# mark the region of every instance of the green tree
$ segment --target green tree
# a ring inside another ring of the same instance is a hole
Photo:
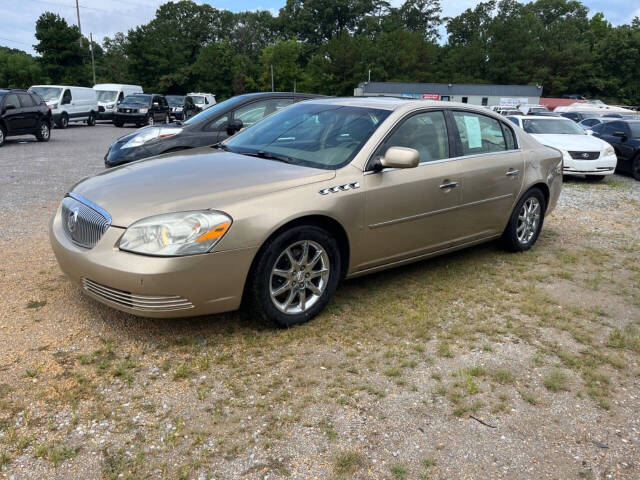
[[[302,49],[301,44],[295,40],[282,40],[263,49],[260,60],[263,70],[260,80],[261,89],[267,91],[271,91],[271,66],[273,66],[274,76],[274,85],[275,91],[293,91],[294,81],[300,82],[302,76],[302,69],[300,65]]]
[[[46,78],[43,73],[42,67],[36,58],[20,50],[0,47],[0,85],[7,88],[18,88],[25,89],[32,85],[44,82],[46,82]]]

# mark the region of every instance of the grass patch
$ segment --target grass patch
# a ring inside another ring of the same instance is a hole
[[[43,458],[47,459],[56,467],[61,463],[69,459],[76,457],[79,450],[79,448],[72,448],[65,445],[59,445],[52,441],[51,443],[38,445],[35,449],[34,454],[36,458]]]
[[[45,300],[40,301],[36,300],[31,300],[27,303],[26,308],[29,309],[39,309],[43,307],[47,304],[47,301]]]
[[[544,377],[543,384],[548,390],[553,392],[568,391],[568,376],[559,370],[553,370]]]
[[[407,470],[403,465],[399,464],[394,464],[396,465],[391,466],[390,470],[393,478],[395,480],[403,480],[406,478]]]
[[[354,451],[343,451],[337,455],[334,464],[334,472],[339,476],[352,475],[360,468],[364,465],[364,457],[360,452]]]

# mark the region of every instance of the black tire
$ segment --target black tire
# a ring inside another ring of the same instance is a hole
[[[155,120],[152,114],[148,114],[145,121],[145,125],[150,126],[151,126],[155,124]]]
[[[68,127],[69,122],[68,115],[65,113],[63,113],[60,118],[60,119],[56,124],[59,128],[64,129]]]
[[[586,180],[592,182],[598,182],[604,180],[605,176],[606,175],[585,175]]]
[[[171,119],[169,114],[166,114],[164,123],[167,124],[171,123]]]
[[[3,146],[6,140],[6,132],[3,126],[1,124],[0,127],[0,147]]]
[[[633,159],[631,166],[631,173],[634,179],[640,181],[640,154]]]
[[[538,238],[543,225],[546,208],[546,202],[543,193],[537,188],[532,188],[523,195],[518,202],[511,215],[508,223],[502,236],[502,242],[506,249],[513,252],[520,252],[528,250],[534,245]],[[533,215],[530,218],[523,209],[525,204],[531,205],[538,201],[539,217],[534,226],[532,221]],[[522,219],[524,215],[527,219]]]
[[[35,135],[38,141],[43,142],[48,142],[50,138],[50,133],[51,127],[49,122],[44,120],[40,120],[39,124],[36,131]]]
[[[123,123],[123,122],[118,121],[114,120],[113,123],[116,127],[121,128],[122,128],[124,124]]]
[[[87,126],[93,127],[94,125],[95,127],[96,121],[95,114],[92,112],[91,112],[87,120]]]
[[[247,294],[248,305],[252,311],[265,321],[270,321],[281,327],[288,327],[309,321],[324,309],[335,291],[341,277],[341,258],[337,240],[323,229],[313,225],[300,225],[292,228],[277,235],[266,242],[256,257],[249,279]],[[292,264],[285,253],[289,248],[295,260],[307,264],[303,259],[303,244],[307,243],[307,259],[317,254],[319,257],[315,264],[306,269],[298,264]],[[279,302],[282,298],[281,308],[288,297],[291,302],[290,308],[298,311],[287,313],[275,306]],[[292,276],[287,279],[271,272],[277,267],[284,272],[289,264]],[[278,289],[287,285],[291,288],[283,290],[282,297],[272,296],[272,288]],[[306,287],[310,282],[321,294],[316,296],[311,289],[299,287],[301,280]],[[306,300],[313,303],[305,308],[301,308],[301,290]],[[325,268],[329,271],[326,276],[319,274]]]

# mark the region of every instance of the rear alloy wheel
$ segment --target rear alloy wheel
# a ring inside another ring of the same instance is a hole
[[[91,112],[87,120],[87,125],[93,127],[91,126],[95,126],[96,123],[95,114]]]
[[[536,188],[531,188],[520,200],[513,211],[502,237],[503,242],[508,250],[519,252],[530,249],[535,243],[541,231],[544,219],[544,213],[546,210],[546,204],[544,196],[540,190]]]
[[[63,113],[57,125],[59,128],[64,129],[68,127],[69,121],[68,115],[65,113]]]
[[[635,158],[632,163],[632,167],[631,171],[632,175],[635,179],[636,180],[640,181],[640,154],[635,157]]]
[[[35,134],[37,140],[41,142],[45,142],[49,141],[50,137],[50,124],[46,121],[42,121],[41,119],[38,129]]]
[[[146,125],[147,125],[151,126],[155,124],[154,118],[152,114],[150,114],[147,116]]]
[[[329,233],[318,227],[309,225],[296,227],[279,235],[264,246],[259,255],[249,290],[250,300],[255,310],[263,319],[275,322],[278,326],[287,327],[306,322],[322,311],[335,291],[340,277],[341,263],[339,249],[336,241]]]

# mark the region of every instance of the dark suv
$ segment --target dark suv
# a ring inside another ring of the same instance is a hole
[[[155,94],[133,94],[126,96],[118,106],[117,111],[114,115],[113,124],[117,127],[121,127],[126,123],[132,123],[139,127],[143,125],[153,125],[157,123],[170,123],[170,108],[166,99],[163,95]]]
[[[166,98],[170,108],[170,115],[172,119],[179,120],[187,120],[202,110],[196,106],[191,96],[173,95],[167,95]]]
[[[50,110],[46,104],[39,95],[21,90],[12,90],[0,89],[0,146],[2,146],[8,136],[31,134],[35,135],[38,141],[47,142],[50,138],[50,133],[52,122],[52,115]]]

